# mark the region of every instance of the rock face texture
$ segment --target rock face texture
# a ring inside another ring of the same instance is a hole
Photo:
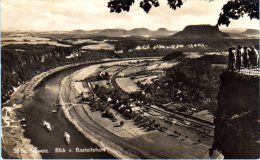
[[[234,158],[239,159],[250,158],[254,159],[260,157],[260,126],[259,111],[260,105],[259,101],[260,81],[260,77],[231,72],[224,72],[221,76],[221,82],[220,89],[218,97],[218,102],[219,106],[215,114],[214,125],[215,123],[215,132],[213,148],[219,150],[223,154],[225,158]]]
[[[222,38],[229,37],[229,35],[227,33],[221,32],[217,26],[205,25],[188,25],[190,26],[186,26],[183,31],[177,33],[173,35],[174,38],[178,38],[183,39],[181,38],[195,39],[206,38],[211,39]]]

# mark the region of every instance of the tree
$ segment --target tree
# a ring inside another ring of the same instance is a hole
[[[251,18],[249,19],[259,19],[259,0],[229,0],[223,7],[218,21],[218,25],[227,25],[227,27],[230,23],[230,19],[236,20],[245,15],[247,15]]]
[[[222,8],[217,24],[218,26],[223,25],[229,26],[231,19],[236,20],[244,16],[244,15],[248,15],[251,19],[259,19],[259,0],[229,0]],[[126,11],[128,12],[130,11],[130,7],[135,3],[135,0],[110,0],[107,7],[110,8],[110,12],[121,13],[122,11]],[[159,0],[141,0],[140,3],[140,7],[147,13],[149,12],[152,7],[157,7],[161,4],[159,4]],[[174,10],[181,7],[186,0],[167,0],[168,2],[169,7],[173,9]],[[209,2],[215,0],[208,0]]]

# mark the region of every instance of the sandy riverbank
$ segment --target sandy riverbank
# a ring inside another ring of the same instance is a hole
[[[72,115],[69,111],[64,102],[62,96],[60,96],[60,102],[65,115],[70,122],[76,127],[79,132],[80,132],[88,139],[92,142],[96,144],[101,148],[106,149],[107,152],[114,156],[118,158],[125,159],[129,159],[134,157],[136,156],[131,156],[128,154],[120,152],[118,149],[119,146],[117,146],[111,142],[105,139],[101,136],[98,134],[97,134],[86,127],[83,130],[83,128],[79,123],[77,120],[77,118]],[[61,84],[64,85],[65,85],[67,78],[63,79]],[[62,95],[62,89],[60,92],[60,95]],[[136,158],[138,158],[137,156]]]
[[[118,158],[126,159],[133,158],[141,158],[136,155],[126,150],[121,146],[102,136],[102,133],[97,133],[97,131],[91,130],[87,127],[83,127],[78,119],[77,115],[73,115],[70,111],[69,109],[64,102],[62,95],[63,89],[66,87],[61,87],[60,94],[60,101],[62,105],[62,109],[63,109],[65,115],[72,124],[88,139],[99,146],[101,148],[105,148],[107,152],[114,156]],[[82,69],[63,79],[61,83],[61,86],[70,85],[72,84],[69,84],[74,82],[69,82],[69,80],[73,79],[73,81],[77,81],[82,80],[89,76],[93,75],[94,73],[98,73],[98,68],[102,65],[93,65]],[[126,63],[123,61],[121,62],[114,62],[102,64],[104,66],[109,66],[118,64],[122,63]],[[75,88],[76,91],[80,93],[79,88]],[[90,121],[94,121],[90,115],[89,119]],[[65,95],[63,96],[67,96],[69,95]]]

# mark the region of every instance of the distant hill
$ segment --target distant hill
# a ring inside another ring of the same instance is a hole
[[[227,33],[233,38],[255,38],[259,37],[259,30],[255,29],[245,29],[247,30],[243,29],[223,29],[225,30],[221,30],[226,33]]]
[[[185,39],[198,39],[205,38],[210,39],[219,38],[223,38],[230,37],[230,35],[226,33],[220,31],[218,27],[217,26],[205,25],[188,25],[190,26],[186,26],[183,31],[178,32],[172,36],[174,37],[172,38]]]
[[[69,32],[69,33],[74,34],[96,34],[102,30],[93,30],[89,31],[78,29],[79,30],[74,30]]]
[[[135,28],[131,30],[128,32],[130,35],[150,35],[152,31],[146,28]]]
[[[250,35],[259,35],[259,30],[253,29],[247,29],[246,31],[241,34]]]
[[[86,32],[85,31],[81,29],[79,29],[71,31],[77,33],[78,31],[78,33],[82,32]]]
[[[163,35],[168,36],[173,34],[177,32],[175,31],[171,31],[165,28],[160,28],[157,30],[153,32],[158,35]]]
[[[115,37],[130,37],[128,36],[135,37],[163,37],[171,35],[177,32],[175,31],[171,31],[165,28],[159,28],[158,30],[152,31],[146,28],[135,28],[131,30],[120,29],[119,27],[119,29],[115,29],[91,30],[90,31],[79,29],[68,32],[71,34],[77,34],[95,36]]]
[[[146,28],[135,28],[131,30],[117,29],[109,29],[101,30],[100,32],[96,33],[101,36],[114,37],[134,36],[154,37],[160,37],[167,36],[171,35],[175,33],[175,31],[171,31],[166,29],[167,28],[159,28],[158,30],[154,31],[152,31]]]
[[[100,31],[97,33],[97,34],[101,36],[116,37],[120,37],[128,34],[126,30],[120,29],[105,29]]]

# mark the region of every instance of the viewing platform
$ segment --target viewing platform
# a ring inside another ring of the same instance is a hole
[[[239,71],[236,71],[243,74],[256,76],[260,76],[260,68],[248,69],[249,68],[244,68]]]

